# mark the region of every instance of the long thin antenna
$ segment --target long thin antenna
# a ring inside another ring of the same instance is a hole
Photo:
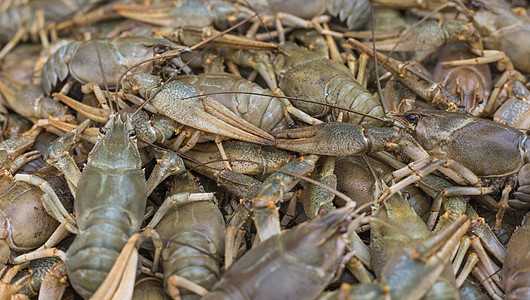
[[[248,7],[255,13],[259,21],[262,25],[265,30],[269,36],[269,37],[272,41],[273,38],[271,32],[269,31],[262,18],[258,11],[250,4],[248,0],[243,0]],[[268,6],[270,7],[275,4],[273,4],[272,3]]]
[[[194,45],[183,50],[169,51],[169,53],[158,56],[153,57],[140,62],[133,65],[126,69],[120,76],[116,84],[116,91],[119,91],[119,86],[125,75],[133,69],[145,63],[156,60],[160,59],[176,57],[180,56],[184,52],[189,52],[194,50],[227,33],[247,22],[256,16],[255,14],[241,21],[235,25],[221,32],[214,36],[208,38]],[[115,101],[118,102],[118,92],[115,95]],[[148,101],[144,102],[148,104]]]
[[[375,15],[374,8],[373,4],[370,4],[371,10],[371,17],[372,39],[372,43],[374,54],[375,71],[376,79],[376,83],[381,104],[385,115],[388,113],[388,109],[384,100],[378,71],[379,70],[377,60],[377,53],[375,43]]]

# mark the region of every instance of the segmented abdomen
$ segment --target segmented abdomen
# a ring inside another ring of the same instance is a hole
[[[201,201],[181,205],[175,210],[171,209],[156,227],[163,241],[167,241],[166,246],[162,253],[162,257],[165,277],[164,283],[167,289],[169,277],[176,274],[202,286],[208,289],[217,281],[220,275],[220,255],[224,249],[224,221],[217,206],[210,202]],[[197,295],[182,289],[181,296],[185,299],[199,299]]]
[[[355,29],[359,29],[365,25],[369,19],[370,15],[370,2],[367,0],[333,0],[327,1],[326,10],[332,15],[339,18],[341,22],[346,21],[347,27],[351,30]]]
[[[299,64],[278,75],[279,86],[288,96],[316,101],[320,103],[333,105],[380,117],[384,115],[380,101],[374,97],[362,86],[355,80],[348,69],[343,65],[328,59],[314,59],[311,54],[308,62],[304,64]],[[330,110],[329,106],[306,102],[293,100],[292,103],[298,108],[315,117],[319,117],[328,114]],[[344,122],[354,123],[364,125],[380,125],[378,121],[358,114],[345,112]],[[338,115],[338,111],[333,109],[335,115]]]
[[[371,93],[359,84],[350,76],[344,76],[338,75],[329,81],[326,87],[326,93],[329,97],[325,99],[333,98],[331,101],[337,103],[338,106],[366,114],[378,117],[384,117],[384,112],[380,102],[377,98],[373,97]],[[374,119],[350,112],[345,114],[344,121],[357,124],[366,125],[380,125],[380,122]],[[338,115],[338,110],[334,109],[334,115]]]
[[[89,221],[92,225],[81,232],[76,238],[66,253],[68,258],[67,263],[68,272],[71,284],[78,293],[85,298],[89,298],[97,289],[103,281],[112,267],[123,247],[130,236],[134,233],[129,223],[129,218],[127,214],[118,208],[110,207],[105,207],[97,210],[94,210]]]
[[[69,74],[78,82],[85,84],[94,82],[102,86],[108,85],[112,88],[117,82],[122,73],[131,66],[144,60],[153,57],[156,51],[173,47],[175,45],[167,40],[140,36],[132,36],[130,37],[123,37],[96,39],[82,42],[74,42],[60,48],[53,55],[49,57],[43,68],[41,77],[42,81],[41,83],[45,94],[48,95],[57,83],[64,80]],[[147,63],[138,66],[134,71],[150,73],[153,69],[153,63]]]
[[[279,100],[274,96],[270,90],[264,89],[257,84],[235,75],[227,73],[203,73],[199,75],[187,75],[179,77],[177,79],[191,84],[195,86],[200,90],[209,93],[228,92],[225,94],[216,94],[211,96],[214,98],[239,116],[253,125],[265,131],[279,130],[287,128],[287,123],[284,117],[283,106]]]
[[[78,48],[82,42],[73,42],[60,48],[53,54],[49,57],[46,63],[43,67],[41,75],[41,85],[43,90],[46,95],[49,95],[52,90],[57,83],[65,80],[69,73],[69,67],[68,65],[70,58],[73,54]]]

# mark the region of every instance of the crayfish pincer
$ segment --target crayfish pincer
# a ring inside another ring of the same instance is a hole
[[[182,124],[202,131],[245,141],[266,145],[270,145],[275,144],[274,138],[269,134],[244,120],[224,106],[215,99],[205,95],[193,85],[184,82],[176,81],[172,81],[162,84],[162,78],[157,76],[146,73],[134,73],[129,78],[129,86],[126,88],[136,92],[146,99],[150,99],[150,103],[157,109],[168,117]]]
[[[232,266],[214,286],[212,291],[203,297],[202,300],[219,299],[230,299],[234,300],[255,299],[315,299],[319,296],[338,270],[342,259],[346,243],[343,236],[353,228],[358,219],[352,220],[353,208],[347,206],[325,216],[299,226],[282,234],[272,236],[248,252],[236,262]]]
[[[457,112],[423,110],[419,109],[396,115],[395,120],[399,122],[401,128],[375,128],[371,127],[365,128],[353,124],[337,123],[327,123],[305,128],[277,131],[272,133],[277,139],[277,147],[282,149],[320,155],[340,156],[345,155],[357,155],[391,149],[399,149],[413,159],[419,161],[430,157],[434,161],[431,166],[445,162],[450,170],[444,169],[440,170],[460,185],[468,183],[474,186],[467,188],[465,195],[478,195],[490,193],[501,188],[503,192],[497,217],[496,229],[500,228],[502,216],[509,205],[515,208],[530,206],[530,197],[528,193],[530,162],[530,141],[527,134],[508,126],[488,120]],[[514,199],[508,199],[510,192],[514,189]]]

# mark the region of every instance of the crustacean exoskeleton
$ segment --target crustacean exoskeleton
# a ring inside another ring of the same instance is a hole
[[[217,206],[212,201],[197,201],[189,198],[190,193],[205,193],[186,173],[182,176],[175,176],[172,182],[172,189],[167,199],[178,199],[184,201],[164,212],[163,218],[156,224],[150,223],[160,236],[163,243],[161,258],[164,270],[164,285],[167,293],[174,298],[181,296],[185,299],[193,299],[194,294],[189,291],[180,288],[177,284],[179,278],[184,278],[208,290],[218,279],[221,273],[219,260],[224,250],[224,236],[225,222]],[[160,209],[160,214],[165,209]]]
[[[45,94],[49,95],[56,85],[70,76],[80,83],[83,84],[94,82],[101,86],[114,87],[122,73],[133,65],[168,50],[174,49],[178,46],[172,43],[167,40],[147,37],[117,37],[119,38],[102,39],[98,39],[80,42],[74,42],[62,47],[49,57],[41,73],[42,81],[41,79],[42,88]],[[136,71],[144,71],[148,72],[152,71],[154,67],[153,63],[141,64]],[[105,63],[101,64],[102,68],[100,71],[100,56]]]
[[[527,298],[530,294],[529,280],[530,268],[530,257],[528,249],[530,244],[530,230],[529,226],[530,220],[528,213],[522,222],[521,226],[516,229],[511,238],[507,248],[506,260],[504,265],[503,274],[503,278],[506,291],[506,299],[522,299]]]
[[[298,299],[316,299],[333,277],[335,273],[339,269],[345,246],[344,236],[349,230],[353,230],[357,222],[352,219],[352,207],[344,207],[325,216],[299,226],[281,234],[275,235],[261,243],[235,262],[214,286],[211,292],[205,295],[202,299],[285,299],[289,298]],[[292,276],[295,272],[298,276]]]
[[[274,135],[278,138],[276,147],[289,150],[322,155],[355,155],[391,149],[399,149],[414,159],[418,160],[428,158],[430,155],[439,160],[445,160],[457,173],[449,174],[453,180],[462,183],[466,181],[475,186],[459,191],[464,194],[479,195],[490,193],[502,187],[504,195],[499,203],[498,226],[508,204],[508,193],[519,185],[514,194],[517,200],[509,200],[517,204],[528,203],[527,195],[524,191],[526,184],[527,163],[528,159],[526,149],[528,142],[526,134],[505,125],[456,112],[414,110],[395,117],[408,129],[390,128],[363,128],[357,125],[341,123],[328,123],[300,129],[277,131]],[[509,158],[508,160],[499,160],[500,156]],[[489,183],[483,183],[481,179],[488,180]]]
[[[50,198],[48,205],[54,208],[48,211],[57,219],[67,224],[69,230],[79,234],[66,253],[66,260],[70,281],[78,293],[87,298],[93,294],[104,280],[127,241],[140,227],[145,208],[145,203],[148,193],[170,174],[182,171],[184,167],[181,160],[179,166],[178,156],[168,152],[168,157],[160,159],[166,166],[156,169],[147,181],[141,168],[141,161],[134,137],[134,132],[129,130],[130,126],[128,118],[124,121],[112,114],[108,123],[109,129],[100,130],[106,134],[97,143],[89,155],[87,164],[81,173],[65,149],[69,149],[89,123],[89,119],[50,145],[45,154],[46,160],[64,173],[75,193],[75,203],[76,219],[66,212],[60,203],[56,202],[56,194],[48,189],[45,194]],[[46,182],[29,175],[25,180],[46,188]],[[86,258],[97,254],[101,257],[100,263],[92,264]],[[115,293],[115,290],[104,287],[98,293]],[[102,232],[108,233],[106,242],[101,242]],[[132,294],[132,288],[124,293]],[[20,174],[14,178],[21,178]]]

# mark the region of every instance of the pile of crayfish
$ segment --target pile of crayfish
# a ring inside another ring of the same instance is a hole
[[[527,1],[483,0],[470,1],[340,0],[218,0],[144,1],[0,0],[0,299],[332,299],[530,299],[530,84],[530,8]]]

